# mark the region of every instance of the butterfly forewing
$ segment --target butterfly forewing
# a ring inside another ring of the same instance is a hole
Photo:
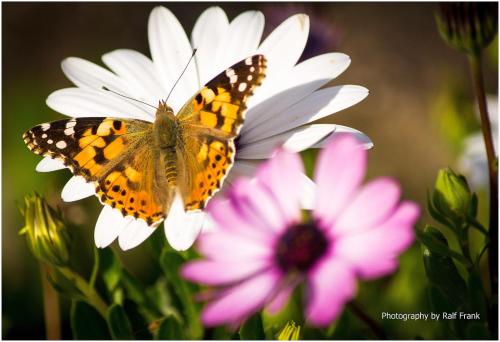
[[[233,140],[237,135],[244,121],[244,114],[248,97],[252,95],[256,87],[261,84],[265,74],[266,61],[263,55],[254,55],[232,66],[217,76],[206,85],[182,108],[177,116],[182,130],[178,143],[179,177],[179,185],[186,210],[202,209],[207,201],[215,192],[219,190],[226,175],[234,161],[235,148]]]

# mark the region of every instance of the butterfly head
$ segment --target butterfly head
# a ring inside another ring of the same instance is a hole
[[[171,107],[167,105],[166,101],[160,100],[158,106],[156,114],[157,117],[163,114],[170,115],[174,116],[174,112],[172,108]]]

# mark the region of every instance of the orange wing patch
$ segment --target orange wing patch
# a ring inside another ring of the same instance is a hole
[[[203,166],[193,177],[191,188],[191,192],[186,196],[184,196],[185,209],[190,210],[203,209],[207,200],[219,190],[223,181],[226,176],[233,161],[234,155],[234,145],[232,142],[213,139],[201,144],[201,148],[196,156],[196,161]]]
[[[143,180],[143,174],[131,166],[127,166],[125,169],[118,171],[113,171],[100,181],[96,188],[96,193],[102,203],[108,205],[121,211],[124,216],[132,216],[137,219],[143,219],[149,226],[159,224],[165,217],[165,211],[162,204],[156,202],[152,193],[142,188]]]

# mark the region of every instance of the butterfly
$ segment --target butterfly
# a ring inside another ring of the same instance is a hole
[[[186,211],[202,210],[210,198],[220,189],[229,170],[234,162],[235,150],[234,140],[242,127],[247,100],[265,77],[266,61],[264,55],[254,55],[235,64],[211,80],[182,107],[176,116],[165,101],[160,101],[154,122],[131,119],[104,117],[74,118],[46,123],[33,127],[23,134],[24,142],[32,152],[60,160],[75,175],[95,184],[95,192],[101,203],[120,210],[124,217],[130,216],[143,220],[150,226],[156,226],[164,220],[177,193],[181,196]]]

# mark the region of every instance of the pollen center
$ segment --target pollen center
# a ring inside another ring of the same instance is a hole
[[[292,226],[287,229],[278,240],[276,252],[276,260],[281,269],[285,272],[296,270],[302,272],[308,271],[325,253],[328,245],[328,241],[324,234],[313,220],[312,222],[297,224]]]

